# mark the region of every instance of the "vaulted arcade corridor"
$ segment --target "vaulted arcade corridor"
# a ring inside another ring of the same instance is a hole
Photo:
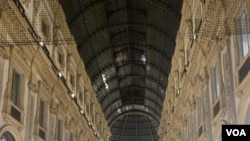
[[[104,0],[94,1],[74,0],[70,1],[66,0],[61,0],[60,3],[62,4],[70,30],[76,40],[78,50],[84,62],[86,70],[90,78],[98,100],[100,103],[106,119],[111,130],[112,135],[111,140],[128,140],[132,141],[139,140],[158,140],[157,129],[159,125],[168,77],[171,67],[171,61],[175,46],[175,40],[181,17],[182,0],[168,0],[164,1],[146,0]]]
[[[250,124],[250,46],[249,21],[250,1],[245,0],[105,0],[0,0],[0,140],[15,141],[202,141],[222,141],[222,124]]]

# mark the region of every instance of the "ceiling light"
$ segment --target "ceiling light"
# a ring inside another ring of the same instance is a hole
[[[62,72],[58,72],[58,76],[61,78],[63,76]]]
[[[81,109],[80,112],[82,114],[84,114],[84,110]]]
[[[44,42],[43,41],[39,41],[39,44],[42,48],[44,46]]]
[[[117,111],[119,113],[121,113],[121,109],[119,107]]]
[[[180,93],[180,89],[177,90],[177,95],[181,94]]]
[[[77,96],[73,93],[71,93],[71,98],[75,98]]]
[[[109,87],[107,83],[106,84],[105,82],[105,87],[108,91]]]
[[[195,32],[193,35],[193,39],[195,40],[197,36]]]

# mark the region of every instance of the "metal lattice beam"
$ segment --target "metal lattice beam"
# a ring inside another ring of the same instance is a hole
[[[157,118],[153,113],[153,115],[147,112],[140,110],[128,110],[130,111],[126,111],[119,114],[117,114],[113,117],[109,119],[108,120],[108,125],[111,126],[112,126],[115,121],[121,117],[125,115],[134,114],[139,114],[144,115],[148,117],[154,121],[154,123],[155,121],[157,125],[160,123],[159,120],[158,116]]]
[[[111,90],[107,93],[106,93],[104,97],[100,98],[99,99],[101,106],[105,99],[106,99],[114,94],[115,94],[115,92],[120,90],[121,89],[132,88],[136,88],[143,89],[147,90],[151,92],[157,96],[159,97],[159,101],[157,102],[162,103],[165,97],[165,95],[162,95],[151,88],[147,87],[135,86],[128,86],[124,87],[118,87],[112,90]]]
[[[120,76],[116,76],[112,77],[107,80],[106,81],[106,82],[102,84],[98,87],[96,92],[99,93],[100,90],[104,88],[105,88],[105,83],[109,83],[116,80],[121,81],[121,79],[125,79],[131,77],[142,77],[148,80],[149,80],[154,83],[160,87],[160,89],[164,89],[166,87],[160,82],[159,81],[159,80],[153,77],[148,75],[136,74],[125,74],[127,75]]]
[[[140,97],[134,97],[132,98],[139,99],[145,100],[144,99],[149,101],[155,105],[157,109],[154,110],[157,111],[160,115],[161,109],[162,111],[162,106],[156,101],[153,99],[149,97],[142,97],[144,98]],[[120,98],[116,98],[109,102],[110,104],[111,105],[106,105],[108,106],[102,108],[103,112],[106,113],[106,110],[107,112],[108,108],[113,107],[114,107],[114,106],[116,103],[117,102],[122,99]],[[150,106],[152,105],[147,105]]]
[[[162,56],[167,60],[168,64],[165,64],[171,66],[171,58],[168,56],[162,51],[157,48],[150,45],[141,44],[133,43],[125,43],[127,44],[113,45],[113,48],[109,47],[106,47],[98,51],[95,56],[94,56],[87,62],[86,63],[86,68],[88,68],[91,64],[92,62],[93,64],[94,60],[98,59],[98,55],[99,57],[100,55],[113,49],[114,48],[122,48],[128,46],[130,46],[131,49],[140,49],[140,48],[144,49],[145,49],[145,48],[149,50],[150,51],[148,52],[153,51],[157,53],[162,55],[160,56]],[[128,50],[128,48],[125,48],[117,52],[116,53],[116,54],[120,52],[122,52]],[[138,47],[139,47],[139,48],[135,48]]]

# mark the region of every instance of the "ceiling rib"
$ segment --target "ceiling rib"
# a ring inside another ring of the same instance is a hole
[[[151,88],[147,87],[135,86],[125,86],[127,87],[114,88],[116,89],[112,90],[103,97],[100,99],[99,100],[101,105],[105,99],[113,95],[114,93],[115,92],[120,90],[121,89],[132,88],[130,87],[134,88],[137,88],[142,89],[142,88],[151,92],[154,94],[157,94],[155,95],[160,97],[159,98],[158,102],[161,102],[162,103],[164,99],[164,95],[161,95],[157,92]]]
[[[92,77],[90,76],[92,81],[95,82],[96,80],[102,73],[103,72],[106,70],[108,70],[113,67],[114,67],[114,63],[110,63],[104,66],[105,67],[100,68],[98,72],[95,73]],[[157,65],[150,62],[145,62],[145,63],[154,68],[163,74],[165,75],[162,77],[167,76],[166,74],[168,74],[168,72],[163,72],[165,71],[161,69],[159,65],[158,67]],[[124,67],[124,65],[132,64],[136,64],[135,65],[137,64],[142,65],[140,64],[144,61],[133,60],[129,60],[125,62],[122,62]],[[118,61],[117,63],[119,63]],[[168,71],[170,71],[169,69]]]
[[[92,8],[96,6],[104,1],[104,3],[112,1],[113,0],[96,0],[95,2],[91,3],[88,5],[84,7],[82,7],[82,9],[76,14],[75,15],[71,20],[71,21],[67,22],[69,23],[69,27],[72,28],[77,21],[85,14],[83,13],[87,13]],[[170,6],[160,0],[149,0],[151,1],[160,7],[165,10],[168,10],[166,11],[179,22],[181,18],[181,14],[174,9]]]
[[[123,0],[73,0],[69,2],[68,0],[59,0],[65,10],[66,19],[75,38],[79,52],[85,65],[85,68],[92,83],[107,121],[115,137],[110,139],[110,141],[129,140],[133,141],[142,140],[149,141],[158,140],[157,129],[159,122],[165,96],[165,89],[168,82],[168,75],[171,69],[172,55],[174,51],[175,44],[175,40],[181,16],[181,6],[182,0]],[[147,129],[147,135],[139,136],[146,131],[140,130],[140,120],[144,121]],[[112,125],[117,121],[122,132],[118,135],[114,133],[118,133],[118,129],[112,128]],[[129,122],[136,123],[132,130],[127,130],[126,128]],[[134,131],[134,134],[127,134],[132,131]],[[69,8],[75,8],[70,11]]]
[[[149,97],[142,98],[140,97],[133,97],[136,99],[144,99],[148,100],[158,106],[154,107],[161,111],[162,107],[162,106],[157,103],[158,102],[153,99]],[[108,109],[109,107],[113,107],[114,104],[117,104],[115,103],[122,99],[119,98],[117,98],[113,99],[111,102],[110,100],[110,105],[106,105],[108,106],[102,108],[103,112],[105,113]]]
[[[157,53],[162,55],[167,60],[169,67],[171,64],[171,58],[167,56],[164,52],[158,49],[157,48],[150,45],[139,44],[135,43],[125,43],[127,44],[117,45],[112,45],[113,48],[109,47],[106,47],[97,52],[95,56],[94,56],[87,62],[86,63],[86,68],[88,68],[94,60],[98,59],[98,55],[99,56],[104,53],[114,48],[119,48],[120,46],[120,48],[128,46],[130,46],[131,49],[136,49],[134,50],[139,49],[135,47],[139,47],[142,48],[144,47],[148,49],[156,52]],[[122,52],[127,50],[127,48],[125,48],[117,52],[116,53]]]
[[[108,119],[108,124],[111,128],[113,124],[116,120],[125,115],[135,114],[144,115],[148,117],[154,121],[154,123],[155,121],[157,125],[160,123],[158,119],[158,118],[155,117],[155,115],[153,115],[147,112],[140,110],[128,110],[130,111],[126,111],[122,113],[116,115],[109,120]]]
[[[156,119],[160,118],[161,113],[156,112],[151,106],[139,104],[127,104],[123,105],[119,107],[117,107],[121,109],[127,106],[134,106],[132,109],[128,110],[125,111],[127,111],[134,110],[143,111],[152,115],[154,115],[152,116]],[[106,117],[108,121],[111,117],[112,118],[114,115],[118,115],[125,112],[123,111],[120,113],[116,111],[118,110],[112,110],[111,112],[106,112],[105,115],[108,115]],[[147,111],[140,109],[136,109],[135,106],[145,106],[143,107],[147,108]]]
[[[98,34],[108,29],[115,28],[123,27],[127,26],[140,27],[148,28],[153,30],[165,36],[171,43],[175,44],[175,42],[174,37],[172,37],[169,35],[168,35],[167,31],[165,31],[159,27],[158,27],[155,25],[151,24],[147,23],[149,24],[134,22],[135,23],[121,22],[123,23],[118,23],[110,25],[109,26],[108,28],[106,25],[102,27],[97,29],[91,33],[90,34],[87,38],[82,41],[81,45],[78,46],[78,49],[80,49],[80,48],[85,46],[87,41],[91,39],[91,38],[97,34]]]
[[[115,76],[106,80],[106,83],[109,83],[115,80],[119,79],[119,80],[130,77],[141,77],[145,78],[145,79],[150,81],[154,83],[156,83],[156,85],[157,85],[161,88],[158,90],[163,89],[167,86],[165,86],[155,78],[153,78],[153,77],[149,75],[133,74],[124,74],[126,75],[119,76]],[[101,89],[105,88],[105,83],[101,84],[98,88],[97,86],[97,92],[96,90],[97,94]]]

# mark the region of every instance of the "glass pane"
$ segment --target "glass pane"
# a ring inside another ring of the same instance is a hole
[[[20,96],[21,80],[21,76],[18,72],[14,70],[13,73],[12,88],[11,95],[11,99],[14,104],[18,107],[20,107]]]
[[[39,118],[39,123],[42,128],[45,128],[45,102],[41,100],[40,103],[40,109],[39,113],[40,111]]]
[[[58,137],[58,141],[61,141],[62,139],[62,130],[63,132],[62,128],[63,128],[62,124],[62,120],[58,120],[58,125],[57,129],[58,133],[57,132]]]
[[[220,85],[219,76],[219,72],[218,63],[216,63],[212,69],[213,86],[214,96],[214,100],[216,100],[220,93]]]
[[[239,46],[239,51],[241,55],[240,54],[241,58],[241,59],[245,57],[247,54],[249,50],[249,37],[247,25],[248,25],[247,20],[247,14],[245,10],[242,13],[241,17],[240,18],[241,35],[241,39],[240,41],[242,42],[240,48]]]

